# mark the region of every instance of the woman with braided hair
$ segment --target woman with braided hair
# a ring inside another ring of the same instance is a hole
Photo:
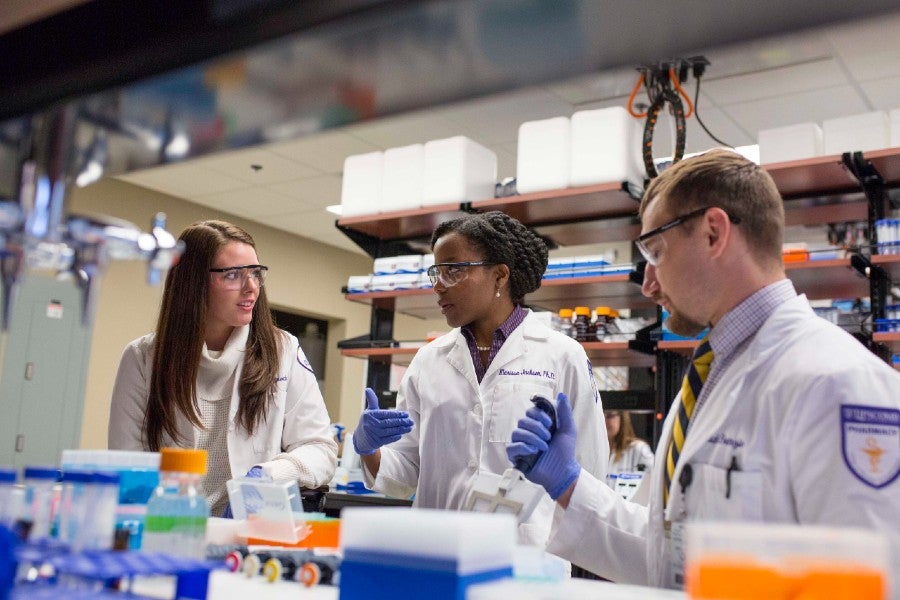
[[[503,473],[509,466],[505,448],[520,416],[535,394],[555,401],[560,391],[571,397],[578,434],[577,452],[583,468],[604,479],[609,450],[591,366],[580,344],[540,322],[523,304],[525,295],[539,288],[549,255],[543,241],[518,221],[500,212],[467,215],[438,225],[431,240],[436,262],[428,271],[443,315],[453,330],[418,351],[399,386],[397,410],[379,410],[375,393],[366,389],[367,403],[352,441],[362,458],[366,486],[395,497],[415,497],[414,506],[457,510],[463,507],[472,484],[479,472]],[[519,542],[544,546],[549,533],[554,509],[550,496],[544,497],[528,521],[519,526]]]

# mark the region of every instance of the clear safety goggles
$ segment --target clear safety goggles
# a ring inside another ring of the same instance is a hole
[[[231,267],[209,269],[219,281],[224,288],[228,290],[237,290],[242,289],[247,281],[251,281],[258,287],[263,287],[268,269],[267,266],[257,264]]]
[[[433,286],[440,282],[444,288],[451,287],[456,285],[468,278],[470,267],[483,266],[494,266],[496,263],[485,261],[475,261],[472,262],[437,263],[429,267],[426,272]]]
[[[707,206],[691,211],[641,235],[635,240],[635,244],[648,264],[653,266],[657,266],[661,255],[666,247],[666,243],[665,239],[661,234],[686,222],[694,218],[705,214],[711,207]],[[729,215],[729,220],[736,225],[741,223],[741,218]]]

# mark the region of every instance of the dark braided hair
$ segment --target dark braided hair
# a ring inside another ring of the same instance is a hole
[[[522,304],[525,295],[539,288],[548,263],[548,250],[543,240],[519,221],[499,211],[491,211],[485,213],[471,214],[444,222],[437,226],[432,236],[431,247],[433,249],[438,239],[450,233],[457,233],[463,236],[482,253],[485,261],[508,265],[510,272],[510,292],[513,303]]]

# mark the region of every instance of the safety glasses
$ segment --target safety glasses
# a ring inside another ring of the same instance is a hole
[[[470,262],[438,263],[429,267],[426,272],[433,286],[435,286],[440,281],[443,287],[451,287],[456,285],[468,278],[470,267],[485,266],[494,266],[496,263],[485,261]]]
[[[667,246],[665,240],[660,234],[676,227],[694,218],[705,214],[711,207],[703,207],[687,213],[641,235],[635,240],[635,244],[648,264],[657,266],[660,256]],[[729,220],[734,224],[740,224],[741,218],[729,215]]]
[[[258,287],[263,287],[268,269],[267,266],[255,264],[256,265],[249,265],[209,269],[226,290],[238,290],[243,288],[247,280],[252,281]]]

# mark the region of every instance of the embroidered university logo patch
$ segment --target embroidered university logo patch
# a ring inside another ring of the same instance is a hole
[[[900,474],[900,410],[855,405],[841,405],[842,452],[845,463],[850,470],[859,480],[874,488],[882,488],[894,481]]]

